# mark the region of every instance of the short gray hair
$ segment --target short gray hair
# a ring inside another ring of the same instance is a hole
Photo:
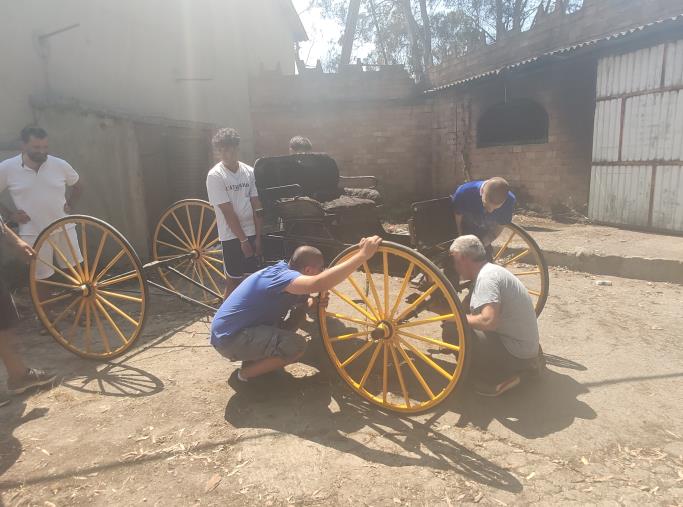
[[[474,261],[485,261],[487,257],[486,251],[484,246],[480,239],[474,235],[463,235],[454,240],[449,249],[451,255],[458,253],[467,257]]]

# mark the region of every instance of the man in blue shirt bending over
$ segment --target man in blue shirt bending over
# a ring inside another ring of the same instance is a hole
[[[295,332],[307,311],[314,309],[316,301],[305,296],[320,292],[322,296],[321,304],[326,304],[326,292],[340,283],[376,253],[382,239],[375,236],[361,239],[359,251],[347,260],[329,269],[324,271],[324,257],[318,249],[308,246],[303,246],[296,249],[289,262],[282,261],[250,275],[231,293],[216,313],[211,328],[211,343],[220,354],[232,361],[242,361],[242,366],[237,372],[237,378],[242,381],[273,371],[295,362],[303,355],[306,347],[306,339]],[[289,311],[291,315],[285,322],[284,318]]]
[[[491,244],[498,236],[502,230],[502,226],[512,221],[513,211],[516,200],[515,196],[510,190],[508,182],[499,176],[487,180],[471,181],[459,186],[451,198],[455,218],[459,236],[470,234],[477,236],[488,250]]]

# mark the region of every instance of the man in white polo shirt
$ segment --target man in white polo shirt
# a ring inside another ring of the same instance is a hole
[[[22,153],[0,163],[0,193],[7,188],[17,210],[12,212],[0,204],[0,209],[8,222],[15,222],[19,224],[19,237],[30,245],[34,244],[40,232],[54,221],[67,215],[75,201],[81,194],[79,176],[69,163],[59,158],[48,155],[48,141],[46,131],[40,127],[28,126],[21,131]],[[51,245],[46,243],[37,254],[40,260],[36,267],[36,277],[41,280],[51,277],[55,271],[49,266],[56,261],[62,267],[66,267],[61,257],[56,259]],[[61,231],[53,235],[52,240],[67,257],[70,263],[74,263],[67,239]],[[83,262],[78,246],[77,236],[74,226],[67,226],[67,233],[76,253],[76,262]]]
[[[253,168],[239,160],[239,149],[240,137],[235,129],[223,128],[216,133],[212,142],[220,161],[208,173],[206,181],[208,198],[215,210],[218,233],[222,246],[225,272],[227,276],[225,298],[236,288],[245,276],[258,271],[262,252],[261,236],[262,220],[257,211],[261,209],[256,186]]]

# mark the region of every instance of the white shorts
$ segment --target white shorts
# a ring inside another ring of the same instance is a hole
[[[46,279],[51,277],[55,273],[54,269],[45,263],[47,263],[57,266],[72,277],[72,273],[67,268],[67,264],[62,257],[62,254],[71,266],[83,261],[82,255],[79,246],[75,224],[68,224],[65,226],[69,240],[61,230],[53,232],[50,237],[50,240],[61,253],[55,252],[50,242],[46,241],[38,253],[38,258],[44,261],[37,260],[36,269],[36,279]],[[21,238],[30,245],[34,245],[37,238],[37,236],[22,235]],[[76,256],[76,262],[73,261],[72,248]],[[69,244],[70,239],[71,248]]]

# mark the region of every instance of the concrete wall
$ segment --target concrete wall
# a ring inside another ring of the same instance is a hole
[[[34,119],[29,103],[29,96],[51,95],[77,99],[80,103],[137,115],[236,126],[243,134],[245,157],[253,156],[249,107],[248,73],[257,71],[261,65],[271,69],[279,65],[284,73],[294,73],[293,34],[283,14],[280,0],[204,0],[200,1],[184,0],[23,0],[3,3],[0,18],[0,65],[3,75],[0,84],[0,148],[15,141],[19,130]],[[39,36],[75,24],[79,26],[39,42]]]

